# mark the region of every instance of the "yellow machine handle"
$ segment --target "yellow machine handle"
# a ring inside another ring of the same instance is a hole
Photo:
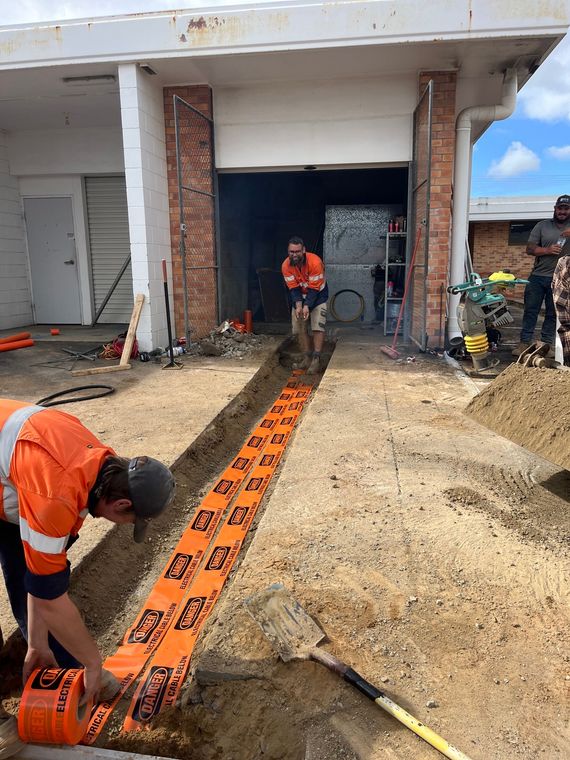
[[[451,745],[431,729],[422,723],[390,699],[382,692],[347,665],[328,653],[314,648],[311,654],[312,657],[341,675],[346,681],[354,686],[362,693],[416,734],[450,760],[471,760],[466,755]]]
[[[375,703],[427,742],[445,756],[451,760],[471,760],[465,754],[450,744],[443,738],[427,726],[419,721],[405,710],[391,700],[387,696],[383,695],[374,699]]]

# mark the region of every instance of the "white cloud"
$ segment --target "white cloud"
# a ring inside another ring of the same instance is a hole
[[[567,36],[532,77],[522,90],[519,96],[524,115],[529,118],[547,122],[554,122],[566,119],[570,121],[570,36]]]
[[[570,160],[570,145],[560,147],[552,146],[546,149],[547,154],[558,160]]]
[[[493,161],[488,172],[488,176],[496,179],[517,176],[529,172],[538,170],[540,166],[540,159],[533,151],[519,141],[514,141],[508,148],[502,158],[498,161]]]

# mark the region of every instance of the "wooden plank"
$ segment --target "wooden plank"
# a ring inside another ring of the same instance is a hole
[[[136,335],[136,331],[139,322],[140,316],[144,302],[144,294],[137,294],[133,310],[124,345],[120,361],[120,365],[123,366],[128,365],[133,345]]]
[[[129,361],[144,301],[144,294],[137,294],[120,360],[119,365],[113,365],[88,369],[75,370],[71,373],[73,377],[78,377],[127,370],[131,369]]]
[[[127,370],[132,369],[130,364],[116,364],[112,365],[87,369],[75,370],[71,373],[73,377],[77,377],[115,372]]]

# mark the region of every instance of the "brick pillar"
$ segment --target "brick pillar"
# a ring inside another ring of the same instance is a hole
[[[184,220],[187,226],[185,241],[190,330],[192,338],[202,338],[217,325],[217,288],[215,242],[215,226],[213,200],[207,196],[189,192],[184,190]],[[180,218],[173,95],[177,95],[205,115],[212,118],[212,92],[208,85],[164,87],[164,104],[166,131],[166,146],[172,252],[175,327],[177,335],[184,335],[183,275],[180,248]],[[211,176],[213,168],[213,147],[211,137],[213,133],[206,121],[190,114],[186,108],[181,131],[181,147],[184,185],[211,192]]]
[[[443,345],[444,337],[441,333],[445,330],[445,314],[446,292],[441,296],[441,287],[447,287],[451,238],[451,215],[453,167],[455,148],[455,112],[456,72],[428,72],[420,72],[419,83],[419,94],[423,92],[429,81],[433,81],[431,156],[430,231],[428,245],[427,308],[426,330],[428,337],[428,345]],[[419,289],[415,286],[412,313],[418,308]],[[440,319],[440,308],[444,310]]]

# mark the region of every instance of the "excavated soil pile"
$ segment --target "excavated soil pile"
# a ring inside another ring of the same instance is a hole
[[[469,403],[465,413],[488,428],[563,468],[570,470],[570,372],[561,370],[526,368],[513,363],[484,390]]]

